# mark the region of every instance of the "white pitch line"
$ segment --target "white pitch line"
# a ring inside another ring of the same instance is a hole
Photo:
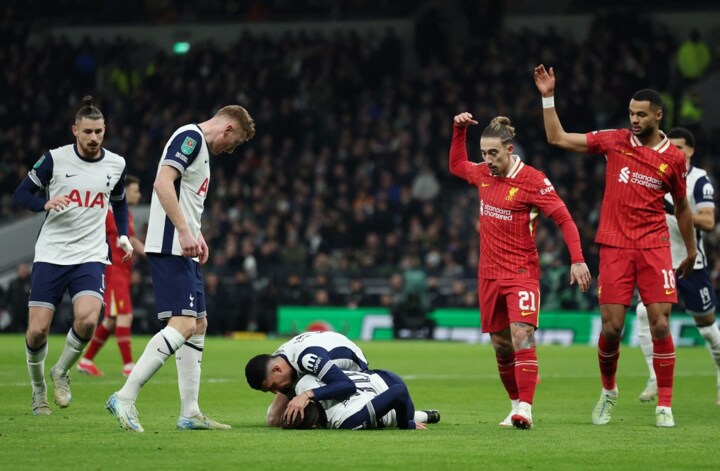
[[[85,383],[80,383],[74,382],[73,385],[77,385],[81,384],[80,387],[87,385],[120,385],[124,382],[119,380],[100,379]],[[239,380],[235,380],[227,378],[211,378],[207,379],[201,379],[201,383],[217,384],[226,383],[235,383],[242,382]],[[8,382],[0,382],[0,387],[23,387],[30,386],[30,382],[16,382],[12,383]],[[177,384],[177,380],[156,379],[158,380],[151,380],[151,384]]]

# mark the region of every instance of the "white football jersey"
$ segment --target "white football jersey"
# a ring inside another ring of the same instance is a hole
[[[700,208],[714,208],[714,188],[707,175],[707,171],[694,167],[690,167],[687,174],[687,198],[692,214],[695,215]],[[674,209],[673,201],[670,194],[666,194],[665,197],[667,210],[666,217],[670,235],[673,268],[677,268],[687,255],[687,253],[675,214],[671,214],[670,209]],[[695,237],[698,254],[695,261],[694,269],[701,269],[708,266],[708,259],[704,247],[702,233],[699,229],[695,229]]]
[[[383,392],[389,389],[382,377],[375,373],[370,374],[362,372],[345,371],[346,375],[354,382],[357,388],[356,393],[343,401],[331,400],[323,400],[318,402],[324,410],[327,418],[327,429],[338,429],[343,422],[362,409],[373,399]],[[371,415],[370,428],[389,428],[397,426],[396,414],[394,410],[380,418],[372,416],[374,410],[370,407]],[[296,396],[306,391],[324,386],[324,382],[313,376],[307,375],[299,380],[295,388]],[[378,426],[377,421],[382,421],[382,425]]]
[[[201,227],[201,218],[208,189],[210,177],[210,154],[203,133],[197,124],[190,124],[178,128],[168,141],[164,149],[162,157],[159,163],[157,173],[165,165],[171,166],[178,170],[180,176],[175,182],[175,188],[181,210],[186,220],[191,233],[196,238],[200,235]],[[157,193],[153,190],[145,247],[145,252],[178,255],[182,256],[182,251],[179,243],[177,230],[168,217],[158,198]]]
[[[367,369],[367,360],[359,347],[343,335],[333,332],[306,332],[295,337],[280,346],[273,355],[284,357],[300,377],[306,374],[310,374],[322,379],[331,366],[336,365],[342,370],[353,371],[363,371]]]
[[[45,189],[47,200],[60,195],[67,195],[71,201],[68,207],[59,212],[53,210],[49,211],[39,233],[35,248],[35,262],[45,262],[60,265],[71,265],[89,262],[101,262],[110,265],[108,245],[106,241],[105,222],[110,200],[122,200],[124,196],[124,177],[126,164],[124,158],[103,148],[102,155],[97,161],[82,157],[78,154],[75,143],[50,150],[39,159],[29,173],[29,178],[37,185]]]

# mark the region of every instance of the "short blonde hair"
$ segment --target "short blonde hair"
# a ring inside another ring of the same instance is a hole
[[[255,125],[254,121],[246,109],[239,105],[229,105],[219,109],[215,115],[216,117],[223,116],[227,116],[239,124],[245,133],[246,135],[246,140],[251,139],[255,134]]]

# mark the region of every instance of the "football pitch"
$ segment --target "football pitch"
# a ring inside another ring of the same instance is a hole
[[[641,404],[637,398],[646,381],[646,368],[639,349],[623,346],[618,374],[620,397],[610,425],[591,426],[590,413],[599,395],[600,385],[595,349],[588,346],[541,346],[538,352],[541,377],[533,411],[535,429],[528,431],[501,428],[496,424],[509,413],[509,402],[497,374],[494,354],[490,346],[459,343],[417,341],[360,343],[372,367],[392,370],[405,378],[417,409],[439,408],[443,420],[424,431],[385,430],[361,431],[268,429],[264,424],[266,409],[273,396],[249,389],[244,377],[244,364],[257,353],[271,353],[284,339],[256,340],[206,339],[200,405],[207,415],[234,427],[229,431],[177,431],[175,425],[179,411],[175,364],[171,359],[142,390],[137,405],[145,434],[133,434],[120,429],[115,418],[103,408],[106,398],[123,385],[118,350],[112,337],[95,361],[106,376],[98,379],[71,372],[73,400],[69,409],[57,409],[49,394],[53,414],[46,417],[32,417],[30,403],[31,391],[25,363],[23,336],[0,334],[0,445],[2,469],[54,470],[59,469],[195,469],[199,470],[246,469],[514,469],[531,470],[648,469],[718,469],[716,454],[720,431],[720,408],[716,404],[716,371],[705,348],[678,348],[673,409],[677,426],[673,429],[656,429],[653,404]],[[56,360],[65,338],[51,335],[46,373]],[[137,358],[149,338],[133,337],[133,349]]]

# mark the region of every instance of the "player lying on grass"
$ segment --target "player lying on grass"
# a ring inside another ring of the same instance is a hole
[[[385,370],[369,370],[365,372],[345,371],[346,376],[356,384],[356,393],[344,400],[310,400],[299,416],[283,421],[282,427],[288,429],[312,429],[317,428],[340,429],[376,429],[396,427],[400,429],[426,429],[425,423],[438,423],[441,416],[437,410],[416,411],[407,387],[403,380],[396,374]],[[310,397],[311,390],[325,386],[323,382],[314,376],[306,375],[299,380],[295,388],[296,396],[306,395]]]
[[[304,332],[284,343],[271,355],[265,354],[257,355],[248,362],[245,370],[246,378],[251,388],[265,392],[271,392],[276,395],[268,410],[267,419],[267,426],[281,426],[284,421],[293,422],[310,400],[345,400],[356,392],[355,384],[342,371],[368,371],[368,362],[360,347],[343,335],[333,332]],[[294,389],[297,379],[306,375],[314,376],[321,380],[324,387],[314,389],[307,394],[299,396],[294,396]]]

